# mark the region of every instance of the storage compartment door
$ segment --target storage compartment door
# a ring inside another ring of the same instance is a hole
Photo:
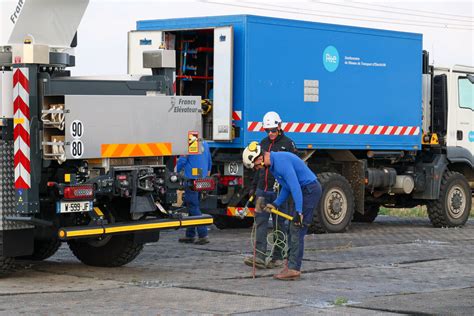
[[[0,117],[5,118],[13,118],[13,95],[12,97],[13,89],[13,71],[1,71],[0,74]]]
[[[219,141],[222,140],[232,140],[232,122],[233,74],[233,27],[231,26],[214,28],[214,67],[213,90],[213,140]]]
[[[152,73],[151,69],[147,69],[143,68],[143,51],[157,50],[164,45],[163,36],[163,32],[159,31],[132,31],[128,33],[128,74],[135,75],[151,75]]]

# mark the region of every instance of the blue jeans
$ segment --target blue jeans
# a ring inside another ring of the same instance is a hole
[[[265,260],[267,249],[267,245],[268,223],[270,215],[272,215],[273,230],[277,229],[281,231],[286,235],[286,226],[285,219],[281,217],[274,214],[271,214],[262,210],[262,211],[255,213],[256,229],[256,256],[260,259]],[[259,197],[263,197],[265,200],[265,204],[272,203],[277,197],[277,193],[272,191],[264,191],[260,189],[257,189],[256,194],[257,202]],[[275,247],[273,254],[273,260],[280,260],[284,259],[282,252],[284,250],[279,247]]]
[[[202,215],[200,208],[200,197],[199,192],[193,191],[187,188],[186,187],[185,192],[184,200],[188,209],[188,214],[191,216],[195,216]],[[196,227],[188,227],[186,230],[186,237],[190,238],[194,238],[196,234],[196,229],[199,238],[207,237],[208,233],[207,226],[200,226]]]
[[[322,193],[322,189],[320,183],[317,181],[302,187],[303,201],[302,211],[303,215],[303,226],[298,226],[291,222],[289,232],[289,244],[288,267],[290,269],[300,271],[304,252],[304,238],[308,230],[308,226],[312,223],[314,211],[318,204]],[[296,211],[293,215],[297,216]]]

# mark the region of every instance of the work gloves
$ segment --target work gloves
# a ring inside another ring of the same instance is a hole
[[[298,227],[303,227],[304,223],[303,225],[303,215],[302,213],[298,213],[294,216],[293,221],[294,225]]]
[[[271,212],[273,209],[277,209],[276,208],[273,204],[270,203],[266,204],[266,205],[264,209],[264,211],[271,213]]]
[[[293,222],[295,226],[299,227],[303,227],[304,226],[303,219],[303,214],[301,213],[296,213],[296,214],[293,218],[292,222]],[[273,211],[271,210],[277,209],[277,207],[270,203],[267,203],[263,210],[270,213]]]

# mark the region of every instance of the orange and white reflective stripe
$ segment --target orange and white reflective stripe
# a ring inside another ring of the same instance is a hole
[[[13,134],[14,142],[14,161],[15,189],[31,189],[30,139],[30,115],[29,98],[30,92],[28,75],[29,77],[29,72],[28,68],[15,68],[13,76],[13,97],[14,119],[14,130]]]
[[[143,143],[139,144],[101,144],[101,158],[112,158],[135,157],[167,156],[172,155],[172,143]]]
[[[285,122],[281,124],[284,132],[295,133],[311,133],[334,134],[370,135],[404,136],[415,136],[420,134],[420,126],[396,126],[374,125],[363,125],[341,124],[310,123],[305,123]],[[248,131],[255,132],[264,132],[262,122],[248,122]]]

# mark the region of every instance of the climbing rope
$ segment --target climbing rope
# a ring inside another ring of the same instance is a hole
[[[275,220],[275,227],[272,232],[267,234],[267,243],[270,247],[270,251],[264,252],[256,249],[256,230],[257,226],[256,221],[256,213],[254,216],[254,223],[252,228],[250,241],[253,248],[253,270],[252,275],[255,279],[256,268],[255,263],[257,252],[265,257],[265,265],[268,265],[271,260],[276,249],[280,249],[282,254],[282,258],[286,258],[288,253],[288,245],[287,234],[283,231],[278,228],[278,223],[279,215],[276,215]]]

